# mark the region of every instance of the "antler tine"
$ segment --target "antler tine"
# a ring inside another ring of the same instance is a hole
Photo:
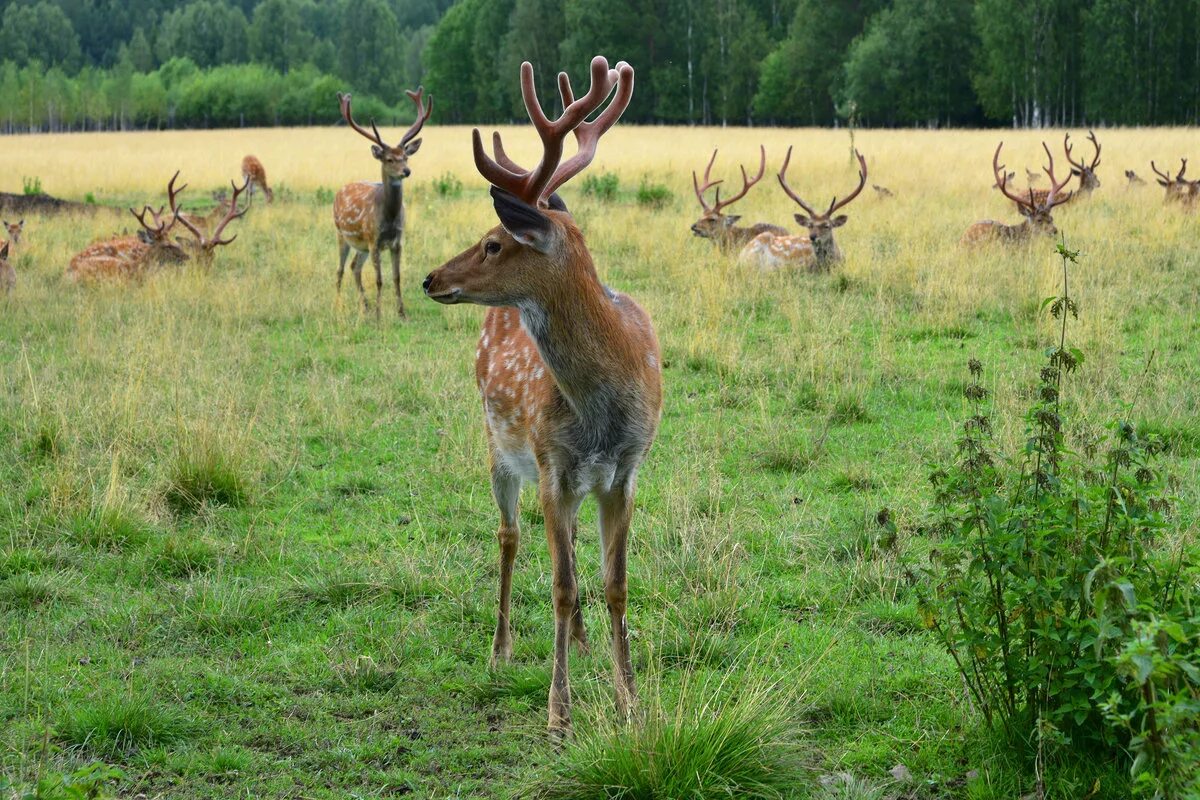
[[[1159,170],[1156,166],[1153,160],[1150,162],[1153,171],[1159,176],[1158,182],[1163,186],[1167,186],[1172,183],[1172,179],[1170,175]]]
[[[1095,136],[1093,131],[1089,129],[1088,138],[1093,144],[1095,148],[1095,155],[1089,169],[1095,169],[1100,164],[1100,156],[1101,146]]]
[[[702,187],[699,182],[695,171],[692,172],[694,189],[697,197],[705,213],[711,212],[715,209],[707,203],[704,198],[704,194],[709,189],[723,182],[720,180],[711,182],[710,175],[718,151],[715,147],[713,153],[708,163],[704,173],[704,183]]]
[[[416,92],[406,89],[406,95],[416,104],[416,119],[401,139],[398,147],[405,145],[419,133],[430,116],[432,112],[433,101],[432,94],[429,95],[427,104],[423,105],[422,100],[424,92],[423,86],[419,86]]]
[[[1008,183],[1008,175],[1005,171],[1006,165],[999,164],[998,160],[1003,144],[1002,140],[998,145],[993,158],[993,169],[996,180],[996,185],[1004,195],[1017,204],[1022,208],[1028,209],[1031,213],[1033,209],[1032,198],[1032,191],[1030,194],[1030,199],[1028,200],[1010,192],[1007,187]]]
[[[1069,141],[1069,132],[1064,134],[1064,150],[1069,164],[1076,169],[1083,170],[1085,166],[1082,161],[1076,162],[1072,156],[1073,145]]]
[[[808,215],[812,217],[818,216],[814,210],[808,205],[791,189],[786,180],[786,173],[790,163],[790,157],[792,153],[792,147],[789,146],[785,159],[777,176],[779,183],[787,195],[794,201],[801,206]]]
[[[238,210],[237,206],[239,197],[247,188],[249,184],[249,178],[247,178],[241,187],[231,180],[231,186],[233,190],[233,194],[230,200],[230,206],[229,210],[213,232],[208,241],[204,242],[204,246],[210,249],[220,245],[227,245],[236,239],[237,233],[226,241],[220,238],[223,231],[229,223],[244,216],[249,211],[248,207]]]
[[[634,87],[634,69],[625,62],[619,62],[616,68],[607,72],[608,87],[603,93],[594,108],[602,104],[612,90],[611,82],[616,80],[616,91],[607,107],[592,122],[580,121],[573,130],[578,146],[577,153],[557,168],[550,181],[542,192],[543,197],[548,196],[588,166],[595,156],[599,140],[620,118],[630,103]],[[560,88],[565,87],[570,97],[569,80],[563,72],[560,76]]]
[[[1181,167],[1175,178],[1175,182],[1183,182],[1186,171],[1188,158],[1181,158]]]
[[[864,156],[856,149],[854,152],[859,163],[860,169],[860,182],[856,189],[849,195],[839,202],[835,196],[825,216],[830,216],[839,209],[847,205],[858,196],[861,192],[865,185],[867,180],[868,170]]]
[[[1060,200],[1057,197],[1058,192],[1066,186],[1071,181],[1071,172],[1061,183],[1056,179],[1054,173],[1054,162],[1052,154],[1047,144],[1043,141],[1043,147],[1047,155],[1049,162],[1048,166],[1044,170],[1048,176],[1051,182],[1051,186],[1046,196],[1045,205],[1047,209],[1066,202],[1074,195],[1072,191]]]
[[[129,208],[130,213],[137,219],[144,229],[151,233],[159,234],[163,231],[165,224],[158,220],[152,209],[149,205],[145,205],[140,214],[132,208]],[[151,215],[155,223],[154,227],[146,222],[146,217],[147,213]]]
[[[375,129],[374,134],[369,133],[353,120],[351,107],[352,95],[349,93],[339,93],[338,97],[342,115],[347,124],[364,137],[381,147],[386,147],[377,129]],[[371,126],[374,128],[374,121]]]
[[[744,165],[740,165],[740,168],[743,180],[743,188],[739,193],[723,201],[717,201],[714,206],[714,210],[720,211],[744,197],[752,187],[761,180],[765,172],[765,147],[760,144],[760,167],[756,175],[753,179],[749,179]]]

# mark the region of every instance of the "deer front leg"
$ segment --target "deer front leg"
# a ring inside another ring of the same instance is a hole
[[[568,667],[569,646],[571,639],[572,620],[578,596],[571,552],[571,532],[581,499],[565,493],[552,476],[543,473],[539,480],[539,491],[552,567],[552,591],[555,620],[554,641],[554,657],[549,695],[548,728],[552,738],[560,742],[571,729],[570,707],[571,703]]]
[[[382,274],[381,259],[381,252],[378,245],[370,251],[376,279],[376,316],[378,320],[381,315]]]
[[[520,534],[517,513],[520,485],[520,478],[511,474],[497,463],[498,459],[492,454],[491,479],[493,495],[500,512],[500,526],[497,534],[500,552],[500,580],[498,618],[493,642],[490,665],[493,669],[511,660],[512,649],[510,618],[511,585],[515,559],[518,551]]]
[[[598,496],[603,555],[606,602],[611,622],[616,705],[619,714],[627,719],[632,712],[636,702],[636,690],[630,652],[626,615],[627,603],[627,542],[633,507],[633,480],[626,486],[620,486]]]
[[[368,254],[360,251],[356,253],[353,261],[351,267],[363,305],[364,311],[369,311],[369,303],[366,296],[362,280],[362,270]]]
[[[392,273],[396,296],[398,316],[401,318],[406,318],[406,314],[402,295],[400,274],[401,251],[402,245],[398,242],[395,247],[390,250],[391,255]]]

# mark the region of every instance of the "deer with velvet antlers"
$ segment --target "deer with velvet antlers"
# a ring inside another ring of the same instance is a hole
[[[381,251],[386,248],[390,252],[398,315],[406,317],[401,289],[400,266],[405,221],[402,181],[411,174],[407,160],[420,149],[421,141],[417,136],[432,113],[432,96],[423,104],[423,87],[406,93],[416,106],[416,119],[395,147],[387,145],[372,121],[372,132],[368,132],[353,120],[350,94],[339,94],[341,114],[349,126],[372,143],[371,150],[373,157],[381,163],[381,183],[361,182],[347,184],[337,193],[334,203],[334,215],[339,251],[337,290],[340,295],[346,260],[352,248],[356,251],[351,268],[365,309],[370,310],[362,280],[362,267],[369,254],[372,259],[376,280],[376,317],[380,315],[382,284]]]
[[[578,226],[555,191],[592,162],[601,136],[615,124],[632,99],[635,70],[623,61],[611,70],[605,57],[591,61],[589,91],[576,100],[565,72],[558,75],[564,113],[554,121],[546,118],[536,94],[533,69],[527,61],[521,65],[521,87],[526,109],[543,145],[542,159],[532,171],[521,167],[505,154],[498,132],[493,137],[494,158],[488,156],[477,128],[472,137],[476,167],[492,186],[490,192],[499,222],[476,243],[428,275],[423,284],[427,296],[444,304],[469,303],[489,306],[475,359],[476,381],[483,400],[494,498],[499,509],[500,584],[498,617],[491,653],[493,666],[511,659],[510,604],[512,575],[519,539],[517,508],[521,483],[535,481],[544,518],[553,575],[554,651],[548,715],[550,734],[559,739],[572,724],[567,652],[571,642],[586,650],[587,641],[579,606],[574,541],[578,508],[589,493],[598,501],[605,596],[610,619],[617,710],[628,715],[636,699],[627,623],[627,547],[638,470],[656,434],[661,408],[660,350],[649,315],[631,298],[602,285]],[[579,148],[575,156],[563,161],[564,139],[573,131]],[[586,121],[612,94],[611,103],[591,121]]]
[[[777,177],[785,193],[804,210],[805,214],[795,213],[796,222],[807,229],[808,236],[765,234],[758,236],[743,249],[740,260],[758,265],[762,268],[799,267],[822,273],[843,260],[843,255],[834,238],[834,229],[845,224],[849,218],[843,214],[834,216],[835,212],[846,206],[858,196],[866,185],[868,170],[865,158],[858,151],[854,151],[859,167],[859,183],[851,193],[839,200],[835,195],[825,213],[819,213],[805,202],[788,184],[786,177],[792,151],[790,146]]]
[[[703,185],[693,170],[694,191],[703,211],[702,215],[691,227],[694,235],[714,241],[720,250],[725,253],[739,251],[758,235],[765,233],[786,235],[787,231],[779,226],[762,222],[749,226],[737,226],[740,216],[725,214],[724,210],[745,196],[752,187],[762,179],[765,169],[765,148],[760,145],[760,167],[755,177],[750,180],[744,166],[741,167],[743,186],[739,193],[722,201],[720,195],[721,180],[713,181],[710,176],[718,152],[715,148],[705,171]],[[705,195],[712,187],[717,187],[712,205],[707,202]]]
[[[996,180],[996,186],[1010,200],[1015,203],[1025,220],[1017,225],[1010,225],[992,220],[987,220],[974,223],[963,234],[961,241],[965,246],[996,241],[1015,243],[1028,243],[1034,234],[1057,235],[1057,230],[1052,218],[1052,209],[1069,201],[1074,193],[1060,194],[1071,178],[1070,172],[1062,182],[1055,177],[1053,157],[1047,145],[1042,143],[1049,162],[1045,170],[1051,184],[1043,196],[1038,190],[1029,189],[1025,194],[1015,193],[1008,188],[1009,175],[998,161],[1004,143],[1000,141],[993,158],[993,169]]]

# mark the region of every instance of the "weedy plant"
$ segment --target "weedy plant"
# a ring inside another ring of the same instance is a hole
[[[39,778],[33,786],[23,788],[9,782],[4,776],[0,776],[0,797],[12,797],[21,800],[98,800],[115,796],[110,790],[110,785],[125,778],[125,774],[118,768],[99,762],[95,762],[69,773],[53,773]]]
[[[667,206],[673,199],[673,194],[666,185],[650,182],[647,178],[643,178],[639,185],[636,196],[637,202],[640,206],[658,209]]]
[[[1136,756],[1132,768],[1137,789],[1146,796],[1181,799],[1200,788],[1200,621],[1192,591],[1200,572],[1179,552],[1150,546],[1165,530],[1172,505],[1155,462],[1156,440],[1140,437],[1128,421],[1134,404],[1124,405],[1106,440],[1068,427],[1063,397],[1065,379],[1083,367],[1083,353],[1067,344],[1068,318],[1078,318],[1078,306],[1069,291],[1069,267],[1079,255],[1060,244],[1062,292],[1041,304],[1058,322],[1058,342],[1046,351],[1033,404],[1025,414],[1026,440],[1023,451],[1009,458],[991,449],[993,421],[979,361],[971,359],[964,393],[968,408],[952,463],[933,471],[935,530],[941,538],[918,582],[923,620],[949,652],[986,721],[1028,747],[1041,791],[1043,768],[1058,746],[1116,754],[1126,745]]]
[[[23,177],[23,194],[26,196],[39,196],[43,194],[42,184],[40,178],[36,177]]]
[[[452,173],[447,172],[433,179],[433,185],[436,193],[439,197],[448,198],[456,198],[462,195],[463,185],[460,179]]]
[[[599,173],[585,176],[582,185],[582,191],[584,195],[595,198],[603,202],[612,202],[617,199],[620,188],[619,177],[613,173]]]

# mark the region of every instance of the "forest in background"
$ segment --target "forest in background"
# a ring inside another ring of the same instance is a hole
[[[586,64],[597,52],[635,64],[639,83],[627,121],[670,124],[936,126],[1150,125],[1200,122],[1200,0],[409,0],[0,0],[0,132],[324,124],[338,120],[337,90],[356,91],[356,113],[388,123],[412,118],[403,90],[422,83],[437,97],[436,120],[452,124],[524,120],[516,71],[521,60],[534,62],[540,96],[548,107],[556,103],[555,69],[567,66],[577,84],[586,80]]]

